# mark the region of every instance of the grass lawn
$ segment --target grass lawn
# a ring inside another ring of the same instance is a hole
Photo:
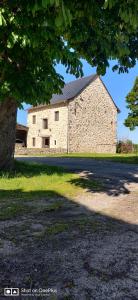
[[[35,200],[47,199],[48,206],[45,207],[45,212],[52,211],[59,209],[61,205],[61,201],[57,199],[63,198],[70,199],[83,191],[83,189],[91,188],[92,189],[99,189],[100,185],[95,181],[91,181],[84,178],[80,178],[80,176],[64,170],[63,168],[48,166],[40,164],[33,163],[15,162],[15,169],[10,173],[0,173],[0,207],[1,205],[0,214],[0,220],[12,218],[16,216],[22,215],[28,212],[33,211],[33,203],[35,203]],[[31,206],[26,205],[28,201],[32,201]],[[52,199],[53,203],[48,203],[49,199]]]
[[[102,159],[116,162],[125,163],[138,164],[138,155],[137,153],[125,154],[116,154],[98,153],[68,153],[70,154],[64,153],[60,153],[58,154],[45,154],[31,155],[29,156],[42,157],[59,157],[72,158],[70,157],[81,158]]]

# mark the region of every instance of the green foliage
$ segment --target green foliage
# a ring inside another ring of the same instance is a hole
[[[120,140],[119,142],[118,140],[116,152],[119,153],[132,153],[134,151],[134,147],[132,141],[130,140],[123,140],[125,141]]]
[[[66,71],[73,74],[77,77],[82,76],[82,64],[80,60],[82,58],[86,59],[92,66],[96,66],[98,74],[104,74],[109,64],[108,59],[118,59],[118,63],[112,69],[121,72],[126,72],[135,65],[138,54],[138,9],[137,0],[128,0],[126,5],[126,0],[105,0],[100,1],[88,0],[83,1],[71,0],[15,0],[11,1],[1,1],[0,12],[0,100],[2,101],[7,96],[16,99],[19,107],[24,102],[35,105],[41,103],[48,102],[52,94],[60,92],[63,85],[63,77],[55,71],[56,63],[61,63],[66,67]]]
[[[134,144],[134,153],[138,154],[138,144]]]
[[[129,127],[132,130],[134,130],[137,125],[138,127],[138,76],[137,76],[133,87],[129,94],[127,95],[126,99],[127,105],[128,103],[127,107],[128,107],[130,111],[126,120],[125,121],[125,126]]]

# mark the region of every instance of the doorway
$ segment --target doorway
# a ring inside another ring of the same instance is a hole
[[[50,137],[43,137],[42,140],[42,147],[45,148],[50,148]]]

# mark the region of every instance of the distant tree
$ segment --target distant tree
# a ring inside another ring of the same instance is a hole
[[[8,1],[6,0],[0,0],[0,103],[0,169],[10,168],[13,162],[15,135],[16,115],[17,109],[24,102],[34,105],[41,103],[48,102],[53,93],[59,93],[63,84],[63,77],[55,71],[55,67],[57,63],[61,63],[66,67],[66,71],[73,74],[77,77],[82,76],[82,64],[80,60],[82,58],[86,59],[92,66],[96,66],[98,74],[105,74],[109,59],[117,59],[117,62],[112,69],[120,72],[126,72],[135,65],[138,54],[138,9],[137,0],[117,0],[102,0],[100,1],[90,0],[17,0]]]
[[[138,76],[137,76],[133,87],[129,94],[127,95],[126,99],[127,105],[128,103],[127,107],[129,108],[129,111],[127,119],[125,121],[125,126],[129,127],[131,129],[129,130],[134,130],[138,125]]]

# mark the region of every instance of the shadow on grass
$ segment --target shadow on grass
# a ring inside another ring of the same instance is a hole
[[[138,183],[138,176],[136,176],[138,169],[137,167],[129,169],[126,169],[126,173],[120,174],[119,172],[114,174],[114,169],[113,171],[113,175],[108,173],[102,175],[102,165],[97,166],[93,168],[93,165],[89,166],[84,164],[83,163],[82,168],[84,168],[83,173],[83,177],[78,178],[67,181],[73,186],[79,187],[93,193],[96,191],[100,192],[104,192],[108,195],[114,196],[118,196],[122,194],[130,194],[129,185],[134,183]],[[34,176],[45,175],[51,176],[56,174],[57,175],[63,177],[67,174],[73,174],[70,169],[65,169],[61,167],[51,165],[47,165],[42,161],[41,157],[38,163],[32,162],[34,161],[28,162],[15,161],[15,166],[13,171],[9,173],[1,172],[0,175],[1,178],[21,178],[19,177],[33,178]],[[7,197],[9,196],[12,198],[18,196],[20,196],[20,192],[13,189],[9,192],[12,194],[9,194],[8,190],[4,192],[4,191],[0,190],[0,198],[7,193]],[[43,190],[39,192],[39,196],[46,196],[50,197],[52,193],[47,191]],[[31,198],[33,193],[33,197],[37,197],[37,190],[28,192],[28,196]],[[73,173],[81,173],[79,170]],[[59,164],[60,157],[57,162]],[[73,164],[73,162],[70,163]],[[55,163],[56,165],[56,160]]]
[[[87,189],[87,191],[92,193],[96,191],[100,193],[101,192],[105,192],[107,195],[112,196],[118,196],[122,194],[128,194],[130,193],[129,186],[131,184],[138,184],[138,176],[136,176],[136,173],[138,173],[138,168],[136,169],[132,170],[126,170],[126,174],[120,174],[118,170],[118,174],[113,175],[111,174],[103,174],[102,176],[102,169],[101,171],[101,175],[96,169],[92,171],[83,171],[83,177],[78,178],[70,180],[70,183],[78,187],[80,187],[84,189]]]
[[[116,179],[108,178],[104,178],[104,181],[102,178],[96,179],[95,180],[95,176],[91,175],[91,173],[87,172],[86,178],[79,178],[70,180],[69,182],[77,187],[80,187],[87,190],[87,192],[92,192],[90,193],[97,192],[103,192],[110,196],[118,196],[122,194],[129,194],[130,192],[129,188],[125,186],[128,185],[131,183],[138,183],[138,179],[137,179],[132,176],[128,178],[114,178]]]
[[[16,189],[8,190],[10,189],[4,190],[5,189],[0,189],[0,199],[15,200],[19,200],[17,201],[25,199],[26,200],[28,199],[30,201],[34,199],[39,199],[45,197],[47,199],[54,197],[55,198],[59,196],[53,191],[51,190],[41,191],[43,190],[29,191],[30,192],[21,190],[23,189],[18,189],[18,186]]]
[[[44,164],[40,163],[30,162],[32,163],[26,162],[28,163],[24,162],[16,161],[15,159],[13,170],[9,172],[7,171],[0,171],[0,179],[1,177],[6,178],[26,177],[28,178],[41,175],[44,174],[44,175],[48,175],[50,176],[54,174],[58,174],[60,176],[64,176],[65,173],[69,173],[61,167],[55,166],[50,166],[50,167]]]
[[[76,186],[77,187],[82,187],[80,188],[85,189],[89,192],[101,192],[105,190],[104,186],[98,179],[96,180],[89,175],[89,172],[85,172],[86,176],[81,178],[82,177],[74,179],[73,179],[69,181],[71,184]]]
[[[13,218],[22,216],[20,215],[25,215],[29,213],[34,214],[42,214],[40,215],[50,212],[59,210],[62,206],[64,200],[64,204],[66,198],[61,195],[58,193],[51,190],[43,191],[40,190],[28,192],[29,191],[24,191],[21,189],[16,188],[15,190],[0,190],[0,199],[2,199],[2,201],[0,201],[0,220],[12,219]]]
[[[105,215],[104,216],[104,212],[100,213],[95,211],[88,206],[84,200],[84,205],[79,203],[68,197],[65,197],[59,193],[49,190],[43,192],[40,190],[30,192],[21,190],[23,189],[18,189],[12,190],[0,190],[0,198],[3,197],[4,201],[0,202],[0,221],[4,220],[15,219],[21,220],[20,217],[25,216],[29,220],[27,216],[29,213],[36,223],[39,222],[43,217],[46,222],[51,220],[53,224],[57,223],[62,224],[60,223],[68,224],[68,222],[74,222],[74,226],[78,224],[82,227],[86,225],[91,225],[94,221],[97,224],[99,218],[108,223],[116,222],[120,224],[127,224],[127,222],[124,222],[123,219],[125,213],[122,213],[122,220],[117,219],[111,216]],[[13,198],[10,198],[12,194]]]

